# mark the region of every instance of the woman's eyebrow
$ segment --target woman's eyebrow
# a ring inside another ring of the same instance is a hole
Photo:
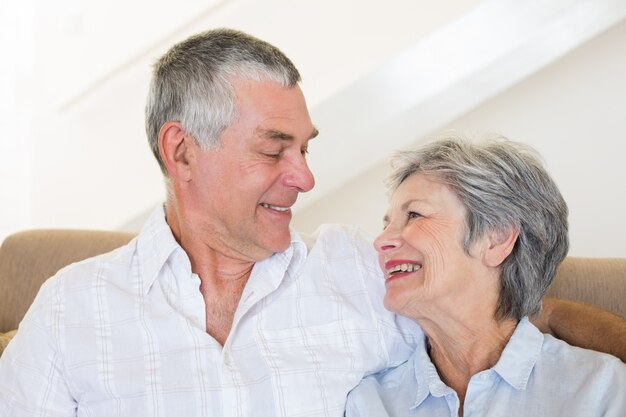
[[[405,201],[401,206],[401,210],[406,210],[411,204],[416,203],[424,203],[424,200],[416,198]]]

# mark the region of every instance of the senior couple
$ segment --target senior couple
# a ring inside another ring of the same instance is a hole
[[[574,347],[539,331],[528,319],[540,313],[542,297],[568,249],[567,208],[555,184],[530,148],[499,138],[478,144],[451,137],[397,155],[390,183],[390,205],[374,247],[354,227],[324,226],[312,238],[290,231],[291,209],[299,193],[311,190],[315,183],[305,158],[311,140],[317,135],[298,84],[301,77],[291,61],[274,46],[234,30],[212,30],[192,37],[172,47],[155,65],[146,111],[146,129],[151,148],[165,176],[167,202],[153,213],[136,239],[116,251],[66,267],[45,283],[0,361],[0,416],[338,416],[450,416],[478,414],[496,416],[621,416],[625,413],[626,366],[614,356]],[[570,333],[572,345],[591,347],[594,334],[618,333],[626,327],[623,319],[592,308],[552,301],[539,320],[546,331]],[[598,349],[611,352],[623,351],[624,338],[607,339]],[[594,328],[579,327],[577,314],[594,315]]]

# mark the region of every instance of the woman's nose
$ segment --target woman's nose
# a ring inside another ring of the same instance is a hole
[[[375,238],[374,243],[375,249],[381,254],[396,249],[401,246],[401,240],[396,230],[389,225]]]

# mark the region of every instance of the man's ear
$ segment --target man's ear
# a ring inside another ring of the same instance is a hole
[[[487,245],[488,245],[483,253],[485,264],[492,267],[497,267],[507,258],[512,251],[519,235],[519,230],[514,227],[508,227],[508,228],[492,231],[488,233]]]
[[[193,158],[193,138],[185,132],[179,122],[170,121],[163,124],[159,132],[158,141],[158,145],[161,158],[167,170],[170,177],[176,179],[183,181],[189,181],[191,178],[190,162]]]

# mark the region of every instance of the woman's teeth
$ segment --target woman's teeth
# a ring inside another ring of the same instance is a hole
[[[418,270],[421,269],[421,265],[417,264],[409,263],[403,263],[401,264],[396,265],[393,267],[388,269],[387,273],[390,275],[397,272],[413,272]]]

